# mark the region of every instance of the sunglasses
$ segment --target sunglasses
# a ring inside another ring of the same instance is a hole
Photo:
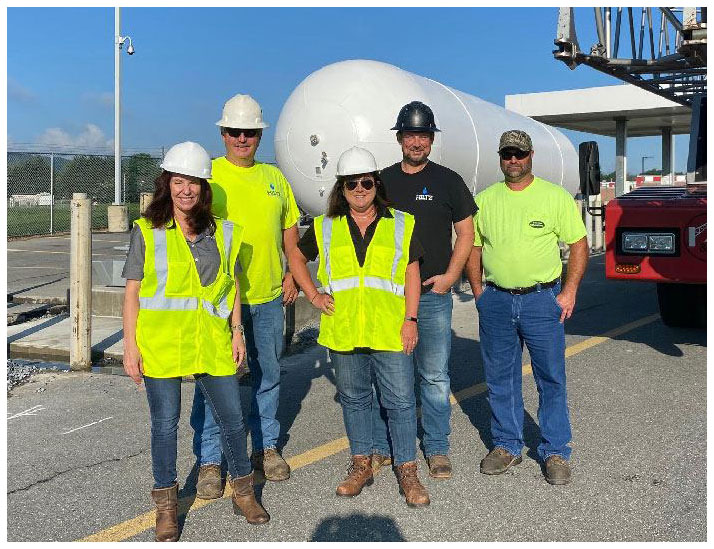
[[[523,151],[519,149],[505,149],[498,152],[499,156],[500,156],[501,160],[506,161],[510,160],[514,155],[517,160],[522,160],[526,158],[530,155],[530,151]]]
[[[358,184],[365,190],[370,190],[375,185],[375,181],[371,179],[363,179],[361,180],[350,180],[344,182],[344,186],[347,190],[351,191],[355,190]]]
[[[225,133],[234,138],[238,138],[242,134],[247,138],[252,138],[258,135],[258,129],[243,129],[229,128],[225,128]]]

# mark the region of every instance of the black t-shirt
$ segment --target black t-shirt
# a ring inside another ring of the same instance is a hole
[[[422,170],[414,174],[403,173],[400,162],[386,168],[380,173],[388,198],[395,208],[413,214],[416,222],[414,233],[424,249],[423,263],[421,265],[421,277],[423,281],[435,275],[446,273],[452,253],[452,225],[475,214],[477,209],[473,196],[460,175],[446,167],[429,161]],[[422,294],[432,289],[430,285],[422,288]]]
[[[359,228],[350,215],[346,216],[359,266],[363,266],[366,257],[367,249],[376,229],[380,217],[392,217],[391,213],[386,209],[378,209],[376,218],[366,229],[364,239],[362,236]],[[298,247],[305,258],[309,261],[313,261],[318,257],[319,252],[313,223],[306,231],[300,239]],[[413,234],[410,242],[409,257],[408,263],[419,260],[423,255],[423,249],[418,240]]]

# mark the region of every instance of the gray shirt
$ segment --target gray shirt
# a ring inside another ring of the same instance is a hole
[[[220,265],[220,257],[215,236],[210,234],[210,228],[199,234],[193,242],[186,240],[195,262],[202,287],[208,286],[215,281]],[[143,236],[139,227],[135,225],[130,235],[130,244],[122,275],[124,279],[142,280],[144,275],[145,244]],[[235,279],[243,271],[237,256],[234,269]],[[166,229],[169,230],[181,230],[176,227]]]

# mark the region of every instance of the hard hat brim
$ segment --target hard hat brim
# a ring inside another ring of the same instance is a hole
[[[268,128],[269,124],[265,123],[259,124],[252,124],[236,126],[229,122],[222,120],[219,121],[214,124],[221,127],[236,129],[261,129]]]
[[[412,127],[403,127],[401,128],[396,126],[391,128],[391,130],[402,131],[423,132],[427,132],[434,133],[442,131],[437,128]]]

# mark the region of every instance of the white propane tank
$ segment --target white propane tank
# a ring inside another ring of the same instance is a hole
[[[334,183],[337,161],[341,153],[353,146],[364,147],[374,154],[380,169],[400,161],[402,156],[392,127],[402,106],[414,100],[422,101],[433,109],[438,129],[429,159],[458,172],[474,194],[502,178],[497,155],[498,141],[502,132],[512,129],[522,129],[532,137],[534,151],[533,172],[544,179],[560,185],[575,195],[579,186],[578,155],[572,143],[558,130],[432,80],[385,63],[367,60],[349,60],[328,65],[309,75],[289,96],[280,114],[275,133],[275,152],[278,165],[292,186],[297,202],[304,211],[313,216],[324,213],[328,195]]]

